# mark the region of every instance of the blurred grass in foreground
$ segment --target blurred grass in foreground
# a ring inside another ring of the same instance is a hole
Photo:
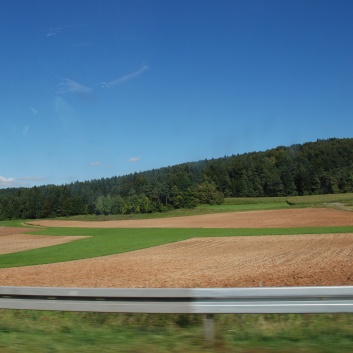
[[[177,314],[173,315],[157,314],[66,313],[65,312],[0,310],[0,352],[5,353],[42,353],[83,352],[87,353],[126,352],[137,353],[154,352],[158,353],[171,352],[217,352],[221,353],[234,352],[250,353],[254,352],[305,352],[309,353],[324,352],[351,352],[353,344],[353,315],[345,314],[299,314],[215,315],[216,339],[213,346],[208,346],[203,337],[203,315]]]

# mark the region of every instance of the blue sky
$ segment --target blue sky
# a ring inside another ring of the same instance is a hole
[[[67,183],[121,175],[187,162],[215,158],[334,137],[353,137],[353,0],[222,0],[102,0],[98,1],[74,0],[0,0],[1,79],[0,84],[1,150],[0,187],[26,186]]]

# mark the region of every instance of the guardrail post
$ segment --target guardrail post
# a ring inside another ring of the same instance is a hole
[[[207,343],[212,344],[214,343],[215,336],[214,323],[214,315],[212,314],[206,314],[206,316],[204,318],[204,336]]]

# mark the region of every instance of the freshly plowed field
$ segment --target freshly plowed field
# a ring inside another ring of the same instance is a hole
[[[197,238],[142,250],[117,255],[53,264],[4,269],[0,269],[0,285],[91,287],[230,287],[285,286],[340,285],[353,285],[353,234],[319,234],[311,235],[206,238]],[[37,225],[63,227],[120,228],[245,228],[328,226],[353,225],[353,212],[324,209],[300,209],[227,213],[197,216],[129,221],[92,222],[55,221],[51,220],[30,222]],[[25,229],[1,228],[0,235],[0,249],[6,249],[6,239],[16,239]],[[37,238],[30,235],[33,247],[48,246],[47,237],[41,236]],[[19,243],[13,242],[13,251],[19,251],[20,238]],[[6,251],[11,252],[9,244]]]
[[[5,269],[0,270],[0,285],[87,287],[242,287],[275,286],[353,285],[353,234],[327,234],[320,235],[268,236],[247,237],[195,238],[175,243],[117,255],[54,264]]]
[[[167,218],[135,220],[108,221],[102,222],[87,222],[75,221],[53,220],[31,221],[30,224],[35,225],[55,227],[106,228],[269,228],[286,227],[284,228],[297,227],[332,226],[341,226],[339,225],[353,226],[353,212],[336,210],[327,208],[309,208],[305,209],[292,209],[244,212],[234,212],[192,216]]]
[[[7,227],[0,227],[0,237],[3,236],[7,236],[13,234],[18,234],[33,230],[33,228],[25,228]]]
[[[4,254],[17,252],[39,248],[61,244],[84,238],[86,237],[78,236],[44,236],[21,234],[13,234],[2,237],[0,240],[0,254]],[[1,232],[1,226],[0,229]]]

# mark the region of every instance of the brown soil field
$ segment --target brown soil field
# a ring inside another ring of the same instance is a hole
[[[32,221],[28,224],[35,225],[57,227],[104,228],[269,228],[286,227],[284,228],[299,227],[330,226],[341,226],[339,225],[353,226],[353,212],[339,210],[326,208],[306,208],[304,209],[292,209],[242,212],[234,212],[181,217],[150,219],[91,222],[56,220],[50,220]]]
[[[53,264],[4,269],[0,269],[0,285],[23,286],[102,287],[233,287],[284,286],[353,285],[353,233],[349,234],[332,234],[273,236],[211,238],[198,238],[117,255]],[[34,224],[44,226],[111,228],[160,228],[164,227],[187,228],[235,228],[327,226],[353,225],[353,212],[316,208],[314,209],[300,209],[213,214],[209,215],[157,219],[99,222],[56,221],[52,220],[30,222]],[[0,228],[0,249],[5,248],[5,239],[30,229]],[[37,238],[27,235],[36,247],[45,246],[48,237],[41,236]],[[12,242],[14,251],[19,251],[16,243]]]
[[[77,287],[219,287],[294,286],[347,285],[353,285],[353,234],[326,234],[322,235],[266,236],[246,237],[195,238],[175,243],[127,253],[96,258],[53,264],[4,269],[0,269],[0,284],[11,286],[48,286]]]
[[[7,236],[13,234],[17,234],[24,233],[28,231],[35,230],[32,228],[28,228],[4,227],[0,227],[0,237],[3,236]]]
[[[0,254],[4,254],[17,252],[39,248],[61,244],[81,239],[87,237],[79,236],[43,236],[23,234],[12,234],[0,238]],[[1,233],[1,226],[0,231]]]

